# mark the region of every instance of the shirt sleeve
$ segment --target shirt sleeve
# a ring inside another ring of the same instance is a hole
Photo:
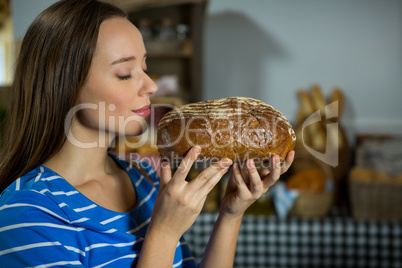
[[[3,202],[0,205],[0,267],[85,267],[84,263],[85,251],[79,248],[81,244],[79,236],[79,229],[72,224],[57,204],[51,199],[42,193],[30,190],[31,191],[22,191],[5,193],[2,197]]]

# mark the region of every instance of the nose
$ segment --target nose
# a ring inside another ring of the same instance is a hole
[[[142,94],[151,95],[157,92],[158,88],[156,84],[148,75],[149,74],[144,73],[144,77],[143,84],[141,90],[141,92]]]

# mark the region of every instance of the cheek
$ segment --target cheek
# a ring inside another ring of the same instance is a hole
[[[104,129],[107,125],[107,124],[109,113],[107,110],[107,107],[104,102],[99,102],[97,103],[85,103],[79,104],[83,106],[82,107],[76,114],[77,118],[81,124],[87,127],[94,129],[99,129],[97,130]]]
[[[109,121],[111,121],[110,124],[114,124],[118,126],[123,124],[127,121],[132,121],[131,118],[133,114],[131,106],[132,106],[130,100],[127,96],[118,95],[110,98],[106,104],[106,116]]]
[[[105,100],[106,106],[109,110],[114,112],[115,114],[119,113],[123,115],[127,114],[131,109],[130,110],[133,101],[131,96],[128,94],[109,94],[109,96],[105,96]]]
[[[78,112],[78,119],[86,126],[98,130],[113,133],[117,133],[131,135],[140,135],[147,127],[147,121],[136,115],[131,111],[137,108],[135,100],[136,100],[135,91],[131,88],[124,88],[120,86],[107,84],[100,85],[98,82],[95,86],[87,87],[80,98],[80,104],[89,103],[95,107],[94,109],[84,109]]]

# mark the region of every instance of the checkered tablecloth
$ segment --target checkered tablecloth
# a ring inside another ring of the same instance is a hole
[[[245,215],[238,240],[234,268],[250,268],[281,267],[285,268],[300,267],[315,267],[388,268],[402,268],[402,222],[357,221],[349,217],[335,217],[307,220],[295,218],[280,220],[276,216],[269,217]],[[186,232],[185,237],[197,261],[201,259],[203,253],[217,215],[213,213],[202,213],[191,228]]]

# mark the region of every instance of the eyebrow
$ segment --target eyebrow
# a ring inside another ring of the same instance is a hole
[[[137,58],[134,56],[130,56],[128,57],[122,57],[114,61],[113,61],[111,65],[115,65],[117,64],[126,62],[135,60]],[[145,59],[147,56],[147,54],[145,54],[143,58]]]
[[[118,59],[114,61],[113,61],[111,65],[115,65],[117,64],[126,62],[135,60],[136,58],[133,56],[129,56],[131,57],[123,57]]]

